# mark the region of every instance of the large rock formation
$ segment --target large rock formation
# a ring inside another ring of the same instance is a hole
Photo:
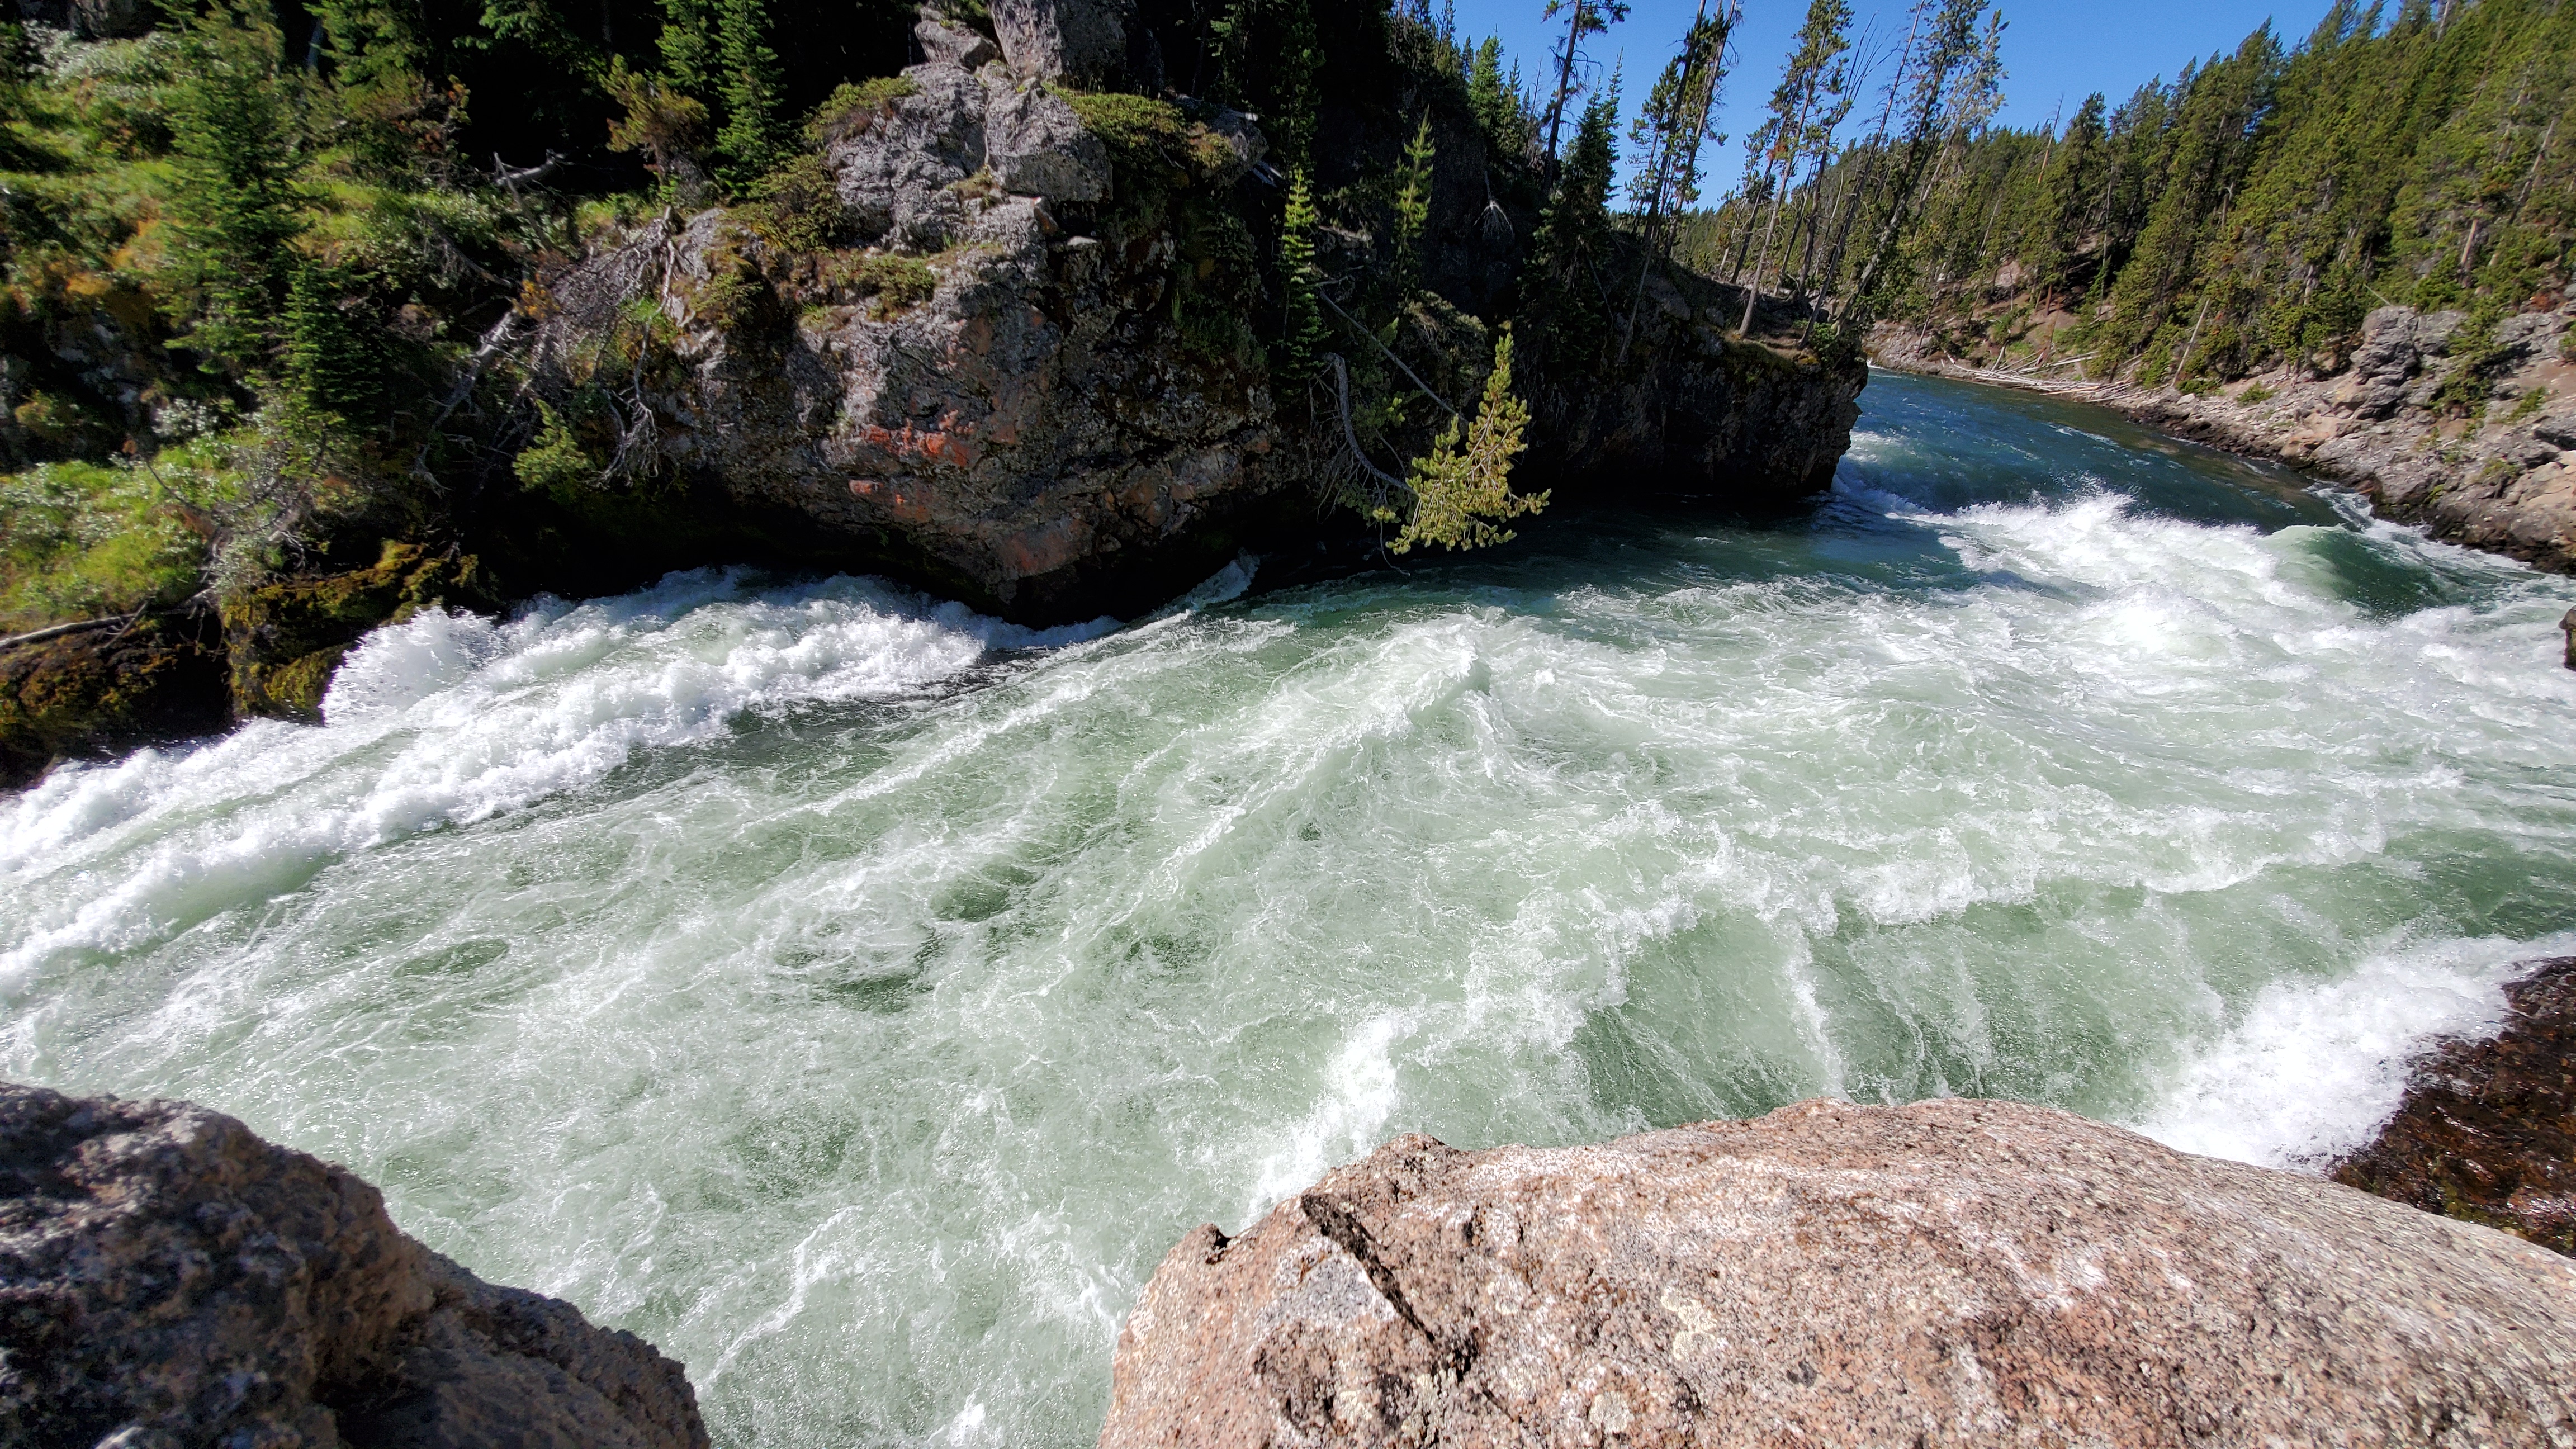
[[[1314,529],[1338,478],[1357,470],[1328,378],[1282,379],[1260,334],[1282,305],[1263,275],[1280,198],[1262,134],[1247,115],[1187,100],[1067,90],[1048,79],[1109,73],[1121,7],[1068,1],[995,6],[1003,58],[980,36],[927,15],[917,31],[926,60],[819,125],[830,195],[785,223],[778,203],[665,215],[554,280],[530,368],[568,413],[605,394],[617,424],[615,474],[682,478],[734,517],[768,519],[769,554],[831,567],[878,570],[1029,623],[1135,612],[1162,602],[1235,557]],[[1620,377],[1586,359],[1545,370],[1545,341],[1525,337],[1523,391],[1535,401],[1530,488],[1596,475],[1755,502],[1800,497],[1823,488],[1847,444],[1865,369],[1835,369],[1724,335],[1740,300],[1706,282],[1641,276]],[[1514,223],[1493,200],[1482,133],[1446,113],[1422,291],[1389,345],[1345,329],[1330,337],[1359,370],[1428,379],[1471,404],[1492,339],[1472,309],[1496,312],[1532,218]],[[1321,238],[1335,275],[1362,289],[1390,264],[1386,240],[1339,229]],[[1392,439],[1369,466],[1402,471],[1405,448]],[[660,318],[631,346],[640,308]]]
[[[2576,956],[2532,963],[2531,973],[2507,987],[2508,1019],[2490,1040],[2441,1042],[2416,1063],[2400,1110],[2373,1141],[2332,1169],[2335,1180],[2433,1212],[2487,1224],[2576,1257]]]
[[[376,1190],[342,1169],[264,1142],[238,1121],[186,1103],[77,1099],[39,1088],[0,1083],[0,1443],[36,1449],[191,1449],[204,1445],[323,1449],[349,1442],[377,1449],[446,1449],[506,1445],[537,1449],[705,1449],[708,1441],[682,1368],[633,1335],[594,1327],[568,1303],[483,1282],[395,1229]]]
[[[1116,195],[1108,150],[1065,99],[989,60],[975,73],[954,59],[911,66],[898,93],[838,124],[824,159],[845,214],[839,247],[805,255],[723,210],[659,221],[558,284],[562,307],[539,352],[542,369],[570,377],[636,296],[650,298],[671,321],[677,370],[647,398],[659,456],[680,473],[715,481],[735,506],[792,521],[814,561],[883,570],[1019,618],[1049,620],[1150,607],[1222,565],[1243,543],[1223,526],[1276,489],[1270,397],[1247,334],[1249,237],[1226,209],[1213,203],[1262,155],[1258,132],[1224,112],[1189,121],[1168,106],[1134,105],[1157,169],[1126,168]],[[978,59],[971,35],[925,22],[926,50]]]
[[[2576,1439],[2576,1265],[2504,1234],[2428,1215],[2327,1182],[2177,1153],[2135,1135],[2046,1108],[1950,1099],[1884,1109],[1811,1101],[1751,1122],[1696,1125],[1588,1147],[1457,1152],[1423,1136],[1403,1137],[1282,1204],[1239,1240],[1202,1226],[1173,1249],[1143,1294],[1120,1338],[1104,1449],[1149,1445],[1494,1444],[2564,1444]]]

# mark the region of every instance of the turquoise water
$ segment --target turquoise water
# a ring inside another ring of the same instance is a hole
[[[340,675],[320,729],[261,723],[203,748],[60,772],[0,812],[0,1073],[72,1089],[192,1096],[379,1181],[404,1227],[489,1277],[562,1295],[687,1362],[719,1445],[1087,1443],[1104,1411],[1115,1328],[1166,1247],[1203,1219],[1235,1230],[1316,1174],[1408,1129],[1463,1145],[1581,1140],[1835,1093],[1873,1102],[1961,1092],[2053,1102],[2225,1156],[2312,1167],[2394,1106],[2404,1050],[2430,1033],[2492,1025],[2509,962],[2576,946],[2576,676],[2555,662],[2574,585],[2374,522],[2278,473],[2159,439],[2095,411],[1882,372],[1834,495],[1806,518],[1752,524],[1696,507],[1541,515],[1514,550],[1266,594],[1249,560],[1150,621],[1031,634],[867,580],[683,574],[641,593],[490,620],[435,615],[373,636]]]

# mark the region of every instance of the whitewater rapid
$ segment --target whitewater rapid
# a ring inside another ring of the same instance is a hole
[[[2379,523],[2269,471],[2158,440],[2097,413],[1881,373],[1833,496],[1809,519],[1758,525],[1681,510],[1543,515],[1525,549],[1265,594],[1249,559],[1150,620],[1033,633],[875,581],[693,572],[617,599],[542,603],[503,621],[433,613],[370,637],[338,675],[319,728],[260,723],[205,745],[61,771],[0,808],[0,1073],[72,1089],[195,1097],[381,1182],[402,1225],[490,1278],[564,1295],[687,1362],[719,1444],[1085,1443],[1097,1430],[1117,1322],[1169,1243],[1202,1219],[1235,1229],[1322,1171],[1408,1129],[1464,1145],[1575,1141],[1838,1093],[1863,1101],[1968,1093],[2058,1103],[2199,1151],[2312,1170],[2395,1107],[2406,1054],[2438,1032],[2492,1030],[2512,962],[2576,948],[2576,676],[2555,659],[2575,585]]]

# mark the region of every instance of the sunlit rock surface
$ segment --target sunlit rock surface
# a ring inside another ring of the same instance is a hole
[[[561,1301],[486,1283],[399,1232],[374,1188],[338,1167],[265,1142],[238,1121],[184,1102],[75,1099],[39,1088],[0,1083],[0,1444],[163,1449],[185,1446],[524,1446],[535,1449],[701,1449],[709,1443],[682,1368],[633,1335],[599,1328]]]
[[[1121,1334],[1104,1446],[1373,1444],[2565,1443],[2576,1428],[2576,1265],[2519,1240],[2301,1176],[2176,1153],[2142,1137],[2049,1108],[1947,1098],[1894,1109],[1807,1102],[1750,1122],[1702,1124],[1586,1147],[1458,1152],[1422,1135],[1400,1138],[1282,1203],[1239,1240],[1202,1226],[1167,1256]]]

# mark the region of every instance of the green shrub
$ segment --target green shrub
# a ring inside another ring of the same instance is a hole
[[[2275,390],[2258,382],[2247,386],[2237,395],[2236,402],[2247,405],[2256,405],[2270,400],[2276,395]]]
[[[12,632],[56,621],[131,612],[148,606],[173,604],[197,589],[205,556],[204,540],[189,528],[190,505],[180,502],[168,479],[189,487],[201,481],[179,468],[176,458],[161,476],[127,464],[47,463],[0,479],[0,632]]]
[[[844,259],[831,269],[826,279],[833,288],[876,299],[883,314],[898,313],[929,299],[936,290],[937,276],[928,264],[919,258],[886,253],[875,253]]]
[[[850,211],[840,200],[833,177],[818,156],[806,153],[790,160],[754,183],[751,201],[741,209],[742,218],[751,229],[773,245],[792,253],[811,254],[829,250],[851,223]]]
[[[523,485],[533,491],[561,496],[571,493],[597,479],[599,471],[554,407],[540,400],[541,426],[537,439],[513,459],[513,471]]]
[[[1165,168],[1190,165],[1189,128],[1180,110],[1171,104],[1138,94],[1057,92],[1072,107],[1085,129],[1103,141],[1116,168],[1131,172],[1157,166]]]

